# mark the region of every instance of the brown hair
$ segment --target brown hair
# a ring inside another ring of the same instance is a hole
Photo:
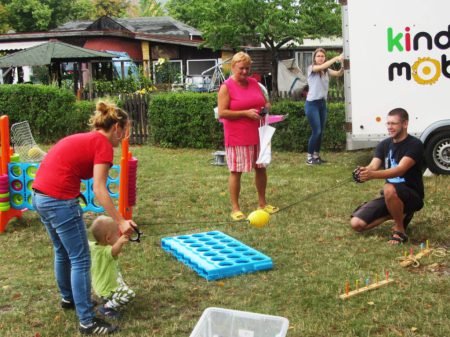
[[[326,57],[326,53],[325,49],[321,48],[317,48],[313,53],[312,62],[313,65],[315,65],[315,58],[317,53],[322,52]]]
[[[127,112],[116,106],[115,104],[101,101],[96,103],[96,110],[93,116],[89,120],[89,124],[93,129],[97,130],[101,129],[106,131],[110,130],[112,126],[118,123],[121,128],[125,128],[128,123],[129,118]]]
[[[251,64],[252,62],[250,55],[244,52],[239,52],[233,55],[231,62],[231,66],[233,66],[237,63],[240,62],[244,62],[248,64]]]
[[[401,108],[396,108],[392,110],[388,113],[388,116],[398,116],[400,117],[402,122],[404,121],[408,121],[409,120],[409,116],[407,111],[405,109]]]

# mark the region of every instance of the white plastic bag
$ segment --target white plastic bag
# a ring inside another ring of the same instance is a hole
[[[264,122],[261,121],[261,125],[258,130],[259,134],[260,144],[260,151],[259,156],[256,162],[256,164],[267,166],[271,163],[271,140],[274,134],[276,129],[269,125],[269,117],[268,113],[265,117]]]

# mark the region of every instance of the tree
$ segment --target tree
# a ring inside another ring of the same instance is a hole
[[[4,5],[0,3],[0,34],[6,33],[10,27],[9,28],[8,19],[8,15]]]
[[[163,16],[164,12],[162,7],[160,3],[156,0],[140,0],[139,2],[140,12],[140,16],[144,17],[155,16]]]
[[[55,28],[64,23],[71,20],[95,18],[95,9],[91,0],[0,0],[0,18],[5,18],[5,21],[1,20],[1,26],[6,25],[18,32],[44,31]],[[2,5],[6,14],[3,15],[1,10]]]
[[[6,6],[6,10],[8,14],[8,23],[14,30],[19,32],[34,31],[41,31],[46,30],[49,26],[52,11],[48,5],[38,0],[13,0],[8,4]]]
[[[91,0],[79,0],[75,1],[72,8],[72,12],[70,18],[66,18],[66,22],[73,20],[89,20],[89,19],[93,20],[97,19],[95,6]]]
[[[49,28],[51,29],[70,21],[76,20],[95,19],[95,8],[93,2],[90,0],[45,0],[49,5],[52,10],[51,20],[49,24]]]
[[[334,0],[231,0],[227,1],[219,0],[170,0],[167,7],[171,15],[201,30],[207,46],[217,50],[221,49],[226,46],[236,49],[242,49],[250,44],[255,45],[263,44],[271,54],[272,78],[273,92],[277,92],[277,71],[280,49],[290,43],[296,42],[301,43],[304,38],[315,38],[340,34],[340,17],[337,5]]]
[[[93,0],[94,5],[96,9],[96,16],[99,17],[104,15],[112,17],[122,17],[126,16],[129,8],[130,4],[128,0]]]

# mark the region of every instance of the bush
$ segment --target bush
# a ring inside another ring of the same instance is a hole
[[[140,67],[137,74],[130,73],[127,78],[123,79],[105,80],[93,80],[93,86],[94,92],[103,96],[104,95],[123,94],[139,92],[143,94],[156,90],[156,87],[154,87],[152,82],[149,78],[144,75],[144,71],[142,67]]]
[[[33,135],[36,141],[42,143],[49,143],[54,142],[69,134],[86,130],[88,117],[93,111],[92,104],[84,102],[75,102],[75,96],[70,91],[52,86],[21,84],[14,85],[0,85],[0,112],[9,116],[11,125],[17,122],[28,121]]]
[[[174,147],[208,148],[223,147],[223,126],[214,118],[213,109],[217,104],[217,94],[199,93],[170,93],[166,94],[153,95],[149,105],[149,119],[151,139],[153,143],[161,146]],[[273,104],[271,114],[290,114],[285,121],[274,125],[277,129],[272,142],[273,149],[288,151],[306,151],[311,129],[304,113],[304,102],[280,101]],[[328,103],[328,120],[323,142],[323,149],[332,150],[344,150],[346,137],[343,127],[345,116],[343,103]]]
[[[308,141],[311,134],[311,128],[304,112],[304,102],[297,102],[285,100],[273,104],[271,114],[275,115],[280,114],[284,115],[289,114],[286,120],[280,123],[273,125],[278,128],[272,141],[272,145],[274,149],[288,151],[295,151],[306,152]],[[343,127],[345,120],[344,103],[328,103],[328,117],[322,145],[322,149],[333,151],[341,150],[345,150],[346,135]]]
[[[214,117],[213,109],[217,104],[217,94],[195,93],[166,93],[152,96],[149,106],[149,116],[150,134],[152,142],[159,145],[167,147],[213,148],[223,147],[223,134],[222,125]]]
[[[96,103],[92,101],[76,101],[74,106],[74,110],[71,116],[70,126],[70,130],[69,134],[84,132],[89,130],[90,128],[88,124],[90,118],[93,114],[96,109]]]

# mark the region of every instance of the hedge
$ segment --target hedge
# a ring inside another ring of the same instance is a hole
[[[21,84],[15,85],[0,85],[0,114],[8,114],[10,118],[10,123],[28,121],[35,140],[41,143],[53,143],[70,134],[88,130],[88,120],[95,108],[95,103],[87,101],[76,101],[75,96],[69,91],[52,86]],[[223,131],[222,124],[215,119],[213,110],[217,103],[217,93],[198,93],[184,92],[182,93],[167,93],[151,95],[148,112],[151,143],[166,147],[199,148],[210,148],[214,149],[223,148]],[[306,151],[307,144],[311,131],[304,113],[304,102],[285,101],[273,102],[271,114],[289,115],[285,121],[275,124],[277,130],[271,144],[275,150],[294,151]],[[344,123],[344,103],[328,103],[328,120],[322,148],[335,151],[344,149],[346,137],[342,127]]]
[[[95,109],[95,104],[91,102],[77,102],[74,94],[67,90],[58,88],[53,86],[22,84],[17,84],[13,85],[0,85],[0,115],[6,114],[9,116],[11,125],[17,122],[28,121],[31,130],[36,142],[45,143],[52,143],[69,134],[84,131],[88,129],[87,122],[90,116]]]
[[[168,147],[209,148],[216,148],[223,147],[223,127],[214,117],[213,110],[217,103],[217,95],[204,93],[166,93],[152,96],[149,106],[149,119],[151,140],[155,144]],[[294,151],[306,151],[307,145],[311,130],[304,112],[304,102],[285,101],[273,103],[271,114],[289,114],[288,118],[284,121],[274,125],[277,129],[272,142],[272,147],[277,150]],[[335,151],[344,149],[346,137],[343,127],[345,116],[343,103],[328,103],[328,120],[322,148]]]
[[[297,102],[285,100],[273,104],[271,114],[275,114],[289,115],[284,121],[273,125],[277,128],[272,143],[272,147],[278,150],[306,152],[307,148],[308,140],[311,134],[311,129],[305,115],[304,106],[304,101]],[[344,103],[340,102],[338,103],[327,103],[328,113],[327,123],[322,144],[322,149],[333,151],[345,150],[346,134],[343,128],[345,120],[345,114]]]
[[[149,114],[150,136],[153,143],[165,147],[206,148],[215,148],[223,146],[223,132],[222,125],[215,119],[213,110],[217,103],[217,94],[209,94],[189,93],[170,93],[153,95],[150,101],[149,108]]]

